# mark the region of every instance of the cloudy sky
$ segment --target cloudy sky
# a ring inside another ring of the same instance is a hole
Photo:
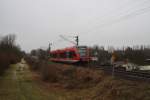
[[[7,34],[14,33],[17,35],[17,42],[23,50],[29,51],[36,48],[46,48],[49,42],[52,42],[52,48],[55,49],[65,47],[72,46],[73,44],[63,40],[60,36],[61,35],[70,40],[70,41],[74,41],[74,36],[79,34],[80,44],[82,45],[86,45],[90,46],[95,45],[102,45],[106,47],[110,45],[117,47],[122,46],[142,44],[146,45],[150,44],[150,0],[0,0],[0,36],[3,36]]]

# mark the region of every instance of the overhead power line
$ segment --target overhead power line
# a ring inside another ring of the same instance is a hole
[[[150,6],[148,7],[147,7],[140,9],[137,10],[126,14],[125,15],[121,15],[117,18],[106,22],[101,24],[96,27],[94,27],[94,28],[87,31],[86,33],[93,32],[91,31],[95,30],[95,28],[100,28],[104,27],[115,24],[116,23],[121,22],[121,21],[129,19],[138,15],[141,15],[142,14],[150,11]]]
[[[67,41],[75,45],[77,44],[75,42],[70,40],[66,38],[62,35],[59,35],[60,37],[66,41]]]
[[[134,8],[142,7],[145,3],[146,4],[150,3],[150,1],[148,0],[142,0],[142,3],[141,0],[130,0],[127,2],[126,1],[124,5],[120,5],[120,7],[116,8],[118,9],[107,11],[109,12],[104,13],[104,15],[93,19],[94,20],[90,20],[86,23],[89,25],[93,24],[91,23],[95,24],[99,24],[100,21],[101,23],[106,21],[109,20],[105,18],[107,17],[111,17],[109,18],[121,16],[129,12],[137,10],[137,9]],[[96,21],[96,23],[94,22],[92,21]],[[132,3],[130,2],[132,1]]]

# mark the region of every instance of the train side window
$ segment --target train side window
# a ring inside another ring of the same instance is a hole
[[[60,58],[60,53],[57,53],[56,56],[56,58]]]
[[[67,58],[66,53],[65,51],[63,54],[63,58]]]
[[[76,52],[72,51],[70,52],[69,53],[69,58],[74,58],[75,57],[75,53]]]
[[[63,53],[60,53],[60,58],[63,58]]]
[[[60,53],[60,57],[62,58],[66,58],[66,56],[64,52],[62,53]]]
[[[54,54],[51,54],[51,57],[54,58]]]
[[[52,58],[56,58],[56,54],[55,53],[53,54],[52,52],[51,56]]]
[[[54,58],[57,58],[57,54],[54,54]]]
[[[64,51],[63,58],[74,58],[76,55],[74,51],[66,51],[65,53]]]
[[[50,57],[54,58],[53,57],[53,54],[51,53],[50,52]]]
[[[66,53],[65,52],[61,52],[60,54],[59,52],[59,57],[62,58],[66,58]]]
[[[70,57],[70,53],[71,52],[67,51],[66,51],[65,55],[66,53],[66,58],[70,58],[69,55]]]

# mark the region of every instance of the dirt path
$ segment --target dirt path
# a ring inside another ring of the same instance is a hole
[[[46,92],[41,88],[32,80],[32,76],[31,73],[28,68],[27,64],[24,62],[22,62],[15,65],[12,65],[10,69],[7,71],[3,77],[1,75],[0,80],[0,100],[64,100],[62,99],[57,97],[56,95],[52,94]]]

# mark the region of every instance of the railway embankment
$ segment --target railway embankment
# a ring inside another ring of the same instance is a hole
[[[28,62],[31,67],[32,71],[37,73],[38,75],[38,79],[42,81],[40,83],[47,87],[48,91],[50,92],[54,91],[59,94],[64,96],[66,100],[150,100],[150,87],[149,82],[145,82],[140,80],[130,80],[122,78],[115,78],[110,75],[111,74],[107,74],[102,70],[98,70],[89,68],[77,67],[77,66],[61,64],[49,62],[38,62],[32,61],[28,59]]]

